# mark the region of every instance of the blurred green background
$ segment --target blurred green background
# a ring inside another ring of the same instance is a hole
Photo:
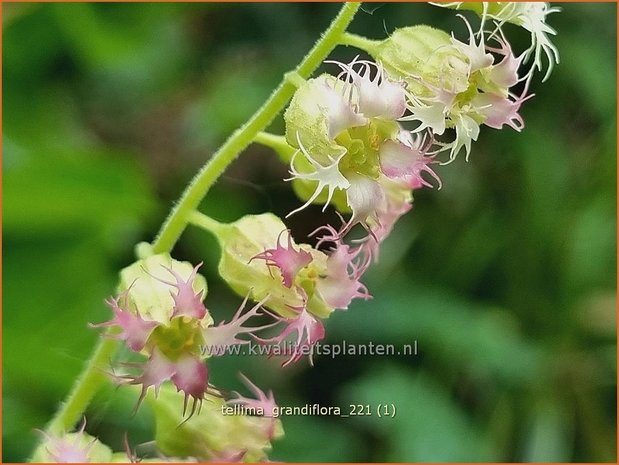
[[[229,358],[211,362],[212,382],[227,389],[240,389],[237,372],[242,370],[261,387],[273,389],[281,405],[334,405],[395,403],[396,418],[284,417],[285,438],[276,443],[270,458],[279,461],[616,461],[616,4],[607,3],[569,4],[548,20],[557,30],[561,62],[547,83],[534,82],[535,97],[523,106],[527,127],[521,134],[484,128],[468,164],[462,156],[454,164],[437,167],[445,188],[418,192],[413,211],[400,221],[366,280],[374,299],[333,315],[327,324],[327,341],[405,344],[418,340],[418,356],[317,358],[313,369],[304,361],[282,370],[276,360]],[[187,182],[221,142],[256,110],[285,73],[300,60],[339,8],[338,4],[21,4],[3,3],[3,461],[24,461],[38,436],[33,430],[45,425],[79,373],[98,336],[87,324],[109,318],[102,299],[113,293],[117,270],[133,261],[133,244],[150,239]],[[268,149],[253,145],[236,161],[204,202],[203,210],[219,220],[233,220],[247,213],[273,211],[282,216],[300,203],[283,180],[288,171]],[[108,386],[89,408],[87,430],[120,451],[126,429],[133,444],[152,440],[152,419],[147,407],[131,418],[136,393]],[[353,23],[350,31],[381,39],[396,27],[425,23],[465,33],[454,12],[422,4],[368,4]],[[204,262],[210,291],[206,302],[217,320],[230,315],[240,302],[216,277],[217,245],[205,233],[189,228],[174,252],[177,258]],[[317,207],[292,217],[289,223],[299,241],[319,223]],[[504,30],[521,51],[528,35],[509,24]],[[340,46],[332,56],[344,60],[358,53]],[[282,132],[281,117],[271,130]]]

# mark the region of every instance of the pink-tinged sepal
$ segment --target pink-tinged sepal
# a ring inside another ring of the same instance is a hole
[[[173,363],[169,360],[158,350],[154,349],[148,361],[142,365],[143,369],[142,373],[137,376],[126,375],[117,378],[122,379],[129,384],[142,386],[140,395],[135,408],[136,412],[151,386],[154,388],[155,396],[158,394],[161,384],[172,377],[175,373],[175,368]]]
[[[284,230],[278,238],[276,249],[268,249],[261,253],[253,257],[250,261],[256,259],[264,259],[268,267],[275,266],[280,270],[284,286],[291,288],[295,278],[299,272],[304,268],[312,261],[312,257],[310,253],[301,249],[295,251],[290,231]],[[280,240],[282,234],[288,233],[287,246],[282,246]]]
[[[155,396],[158,396],[161,385],[167,380],[171,380],[178,390],[183,392],[185,396],[183,414],[185,415],[189,398],[194,399],[189,417],[193,415],[204,397],[208,384],[208,369],[199,356],[189,354],[183,355],[175,361],[169,360],[159,349],[154,349],[148,361],[143,364],[126,363],[124,366],[141,369],[141,375],[127,375],[115,376],[119,382],[134,385],[141,385],[141,392],[134,411],[137,410],[145,398],[150,387],[154,388]]]
[[[321,238],[318,243],[333,242],[336,246],[331,252],[327,260],[325,274],[317,280],[317,291],[328,305],[340,309],[347,309],[354,298],[370,299],[371,297],[366,287],[360,282],[360,278],[370,265],[370,257],[363,253],[363,246],[352,247],[342,242],[340,233],[336,233],[331,226],[322,227],[331,233]]]
[[[428,166],[435,162],[432,157],[426,155],[432,143],[432,139],[426,144],[426,136],[411,136],[405,141],[400,142],[394,141],[388,141],[383,144],[380,149],[380,160],[382,172],[388,177],[394,180],[403,180],[413,189],[423,186],[432,187],[434,186],[421,176],[424,172],[436,180],[440,189],[441,181],[437,174]]]
[[[206,316],[207,310],[202,301],[203,297],[203,290],[197,293],[193,290],[193,285],[198,269],[203,265],[200,263],[193,268],[188,280],[185,280],[176,272],[171,268],[163,267],[175,278],[176,282],[170,282],[159,279],[162,282],[176,288],[176,293],[171,293],[174,303],[172,317],[182,316],[186,316],[200,320]]]
[[[246,296],[244,300],[231,320],[227,323],[222,321],[216,326],[212,326],[204,329],[203,334],[205,342],[205,347],[203,352],[207,355],[220,356],[225,354],[229,346],[240,344],[249,344],[251,341],[239,337],[244,334],[252,335],[258,331],[275,325],[276,323],[269,324],[257,327],[247,327],[243,326],[250,318],[259,316],[263,314],[260,310],[262,305],[267,299],[265,299],[257,304],[244,314],[242,313],[250,296]]]
[[[240,405],[259,411],[258,410],[262,411],[265,417],[273,417],[274,412],[277,407],[272,391],[269,391],[267,395],[244,375],[240,374],[241,378],[245,384],[255,396],[255,399],[245,397],[234,391],[236,397],[228,401],[227,404]]]
[[[369,230],[368,223],[371,220],[377,221],[377,208],[385,202],[385,193],[383,188],[380,183],[366,176],[357,174],[349,176],[350,186],[346,193],[347,195],[347,202],[352,211],[352,216],[344,229],[340,233],[341,237],[352,228],[355,224],[360,224],[365,228]]]
[[[273,315],[279,322],[283,322],[286,325],[280,334],[267,340],[256,338],[258,341],[279,344],[284,341],[291,335],[295,335],[293,350],[288,359],[281,366],[285,366],[298,361],[302,358],[304,354],[309,354],[310,365],[313,364],[312,354],[311,349],[314,345],[325,337],[325,328],[321,321],[306,310],[305,306],[293,309],[297,312],[297,316],[293,318],[285,318]]]
[[[106,302],[111,308],[115,315],[112,320],[106,322],[90,325],[93,327],[111,327],[116,326],[121,329],[121,333],[112,337],[125,341],[127,345],[132,351],[139,352],[143,349],[154,328],[158,326],[158,322],[145,320],[138,314],[126,309],[126,296],[128,290],[121,295],[123,303],[119,303],[119,299],[110,298]]]
[[[519,82],[518,70],[523,62],[524,54],[518,57],[516,57],[512,50],[510,45],[503,35],[500,29],[501,37],[494,37],[499,45],[499,48],[486,47],[491,51],[503,56],[503,59],[497,64],[490,68],[488,76],[488,80],[492,83],[503,88],[508,89],[515,85]]]
[[[191,410],[189,417],[193,416],[196,410],[200,406],[205,394],[208,384],[208,370],[206,366],[199,357],[188,355],[181,358],[174,363],[174,367],[175,373],[170,377],[178,391],[183,391],[185,397],[183,411],[183,416],[185,415],[189,398],[193,399]]]
[[[273,392],[269,390],[267,395],[246,377],[242,374],[240,374],[241,379],[254,395],[255,399],[242,396],[238,392],[234,392],[236,398],[232,399],[227,402],[230,405],[241,405],[246,408],[261,412],[265,418],[270,418],[271,420],[266,423],[264,430],[266,437],[270,440],[274,438],[276,425],[275,418],[277,417],[276,412],[278,407],[273,396]]]
[[[385,208],[379,210],[379,222],[372,226],[371,231],[373,232],[362,243],[363,252],[374,261],[378,261],[379,255],[380,245],[388,236],[391,232],[396,222],[405,214],[412,209],[412,205],[407,198],[401,199],[388,199]],[[409,186],[414,189],[416,187]]]
[[[485,93],[477,96],[473,102],[479,109],[478,111],[486,118],[484,122],[485,125],[496,129],[501,129],[503,125],[507,125],[519,132],[524,128],[524,121],[522,117],[519,113],[520,108],[523,102],[534,96],[534,94],[524,97],[517,97],[514,101],[494,94]]]

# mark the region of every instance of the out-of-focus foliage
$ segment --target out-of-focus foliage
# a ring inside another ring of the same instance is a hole
[[[614,461],[616,456],[616,107],[616,4],[567,4],[548,20],[557,29],[561,62],[547,83],[533,82],[535,97],[523,106],[527,127],[522,134],[484,129],[467,165],[463,159],[438,168],[445,188],[416,194],[414,210],[399,223],[367,281],[375,298],[334,315],[327,324],[328,342],[418,344],[417,356],[316,358],[313,370],[305,362],[280,370],[278,361],[236,356],[211,362],[212,383],[240,388],[236,373],[242,370],[264,388],[273,388],[281,405],[334,405],[394,403],[396,418],[282,417],[286,437],[275,444],[273,461]],[[3,356],[3,461],[24,461],[37,439],[32,428],[43,427],[86,360],[98,334],[86,325],[107,319],[103,298],[114,291],[117,270],[131,262],[133,244],[150,239],[189,178],[221,142],[259,106],[284,73],[295,65],[338,9],[336,4],[4,4],[3,8]],[[218,220],[234,220],[243,214],[269,211],[282,215],[299,204],[283,179],[287,171],[269,151],[255,145],[240,158],[204,202],[203,209]],[[109,386],[89,409],[87,431],[119,450],[126,429],[133,444],[152,440],[152,415],[145,406],[132,418],[136,392]],[[396,27],[423,22],[464,33],[453,12],[421,4],[369,4],[353,23],[352,31],[380,39]],[[218,250],[214,240],[191,228],[175,251],[177,258],[204,262],[210,289],[207,303],[216,320],[228,317],[239,302],[216,277]],[[316,207],[289,220],[299,239],[321,223]],[[527,35],[508,24],[504,29],[521,51]],[[341,47],[333,57],[350,60],[358,52]],[[282,132],[281,118],[271,130]]]

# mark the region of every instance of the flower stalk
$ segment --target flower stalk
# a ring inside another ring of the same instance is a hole
[[[60,434],[69,430],[81,419],[85,411],[91,400],[102,384],[106,382],[109,378],[106,371],[109,360],[113,355],[117,349],[118,341],[110,337],[114,332],[113,328],[102,335],[86,367],[76,382],[70,394],[45,429],[46,432],[53,435]]]

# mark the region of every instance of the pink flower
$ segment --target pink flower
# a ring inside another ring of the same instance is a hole
[[[518,97],[514,100],[510,100],[509,98],[489,93],[483,93],[475,97],[473,104],[478,107],[478,111],[486,117],[484,124],[495,129],[500,129],[506,124],[517,131],[521,131],[524,127],[524,121],[520,114],[518,113],[523,102],[532,97],[534,94],[524,97]]]
[[[503,59],[497,64],[492,66],[489,71],[488,80],[492,83],[506,89],[516,85],[519,81],[518,70],[524,58],[524,53],[519,57],[515,56],[508,41],[505,38],[501,29],[498,29],[502,37],[494,37],[500,48],[487,47],[488,50],[503,56]]]
[[[312,257],[310,253],[300,249],[298,251],[294,249],[292,238],[290,231],[283,230],[278,238],[276,248],[274,249],[268,249],[261,253],[253,257],[250,261],[256,259],[264,259],[268,267],[275,266],[280,270],[282,277],[284,286],[291,288],[294,280],[299,271],[308,265],[312,261]],[[280,242],[281,235],[287,232],[288,236],[287,246],[282,246]]]
[[[372,220],[377,221],[377,207],[385,202],[385,194],[383,186],[377,181],[361,174],[349,175],[350,183],[350,187],[347,191],[347,202],[352,211],[352,215],[344,229],[340,232],[340,236],[342,236],[357,224],[361,224],[365,229],[369,229],[368,222]]]
[[[128,290],[123,293],[121,297],[123,301],[122,306],[119,303],[119,299],[110,298],[106,302],[113,310],[115,317],[111,320],[106,322],[90,325],[93,327],[106,327],[117,326],[121,328],[121,333],[113,337],[125,341],[128,347],[135,352],[140,352],[144,347],[153,330],[159,323],[142,319],[140,315],[136,312],[132,312],[122,307],[126,307]]]
[[[161,384],[165,381],[171,378],[175,371],[173,363],[166,358],[159,350],[154,349],[148,361],[142,365],[143,370],[141,374],[136,376],[126,375],[117,377],[131,385],[142,385],[141,392],[136,405],[135,410],[137,411],[147,393],[148,389],[153,385],[155,394],[157,397]],[[126,366],[134,366],[127,363]]]
[[[185,395],[183,410],[183,416],[185,415],[189,398],[194,399],[189,417],[193,416],[198,405],[198,408],[204,396],[208,383],[208,371],[207,367],[198,357],[186,355],[175,362],[174,367],[175,372],[170,378],[179,391],[183,391]]]
[[[272,391],[270,391],[266,394],[254,384],[244,375],[240,374],[241,378],[250,390],[255,395],[255,399],[245,397],[234,391],[236,398],[228,401],[228,404],[239,405],[252,409],[263,412],[263,416],[270,419],[266,424],[265,433],[269,440],[273,439],[275,431],[277,406]]]
[[[183,391],[185,396],[183,416],[186,412],[189,397],[193,399],[193,403],[189,418],[193,415],[203,399],[208,383],[208,370],[199,357],[191,355],[184,355],[175,361],[171,361],[157,349],[154,349],[148,361],[142,365],[142,374],[135,376],[127,375],[118,377],[129,384],[143,386],[135,409],[139,408],[149,389],[152,385],[156,397],[163,382],[171,380],[179,391]]]
[[[380,245],[388,236],[391,232],[396,222],[405,214],[413,208],[408,196],[388,196],[384,206],[378,212],[378,220],[371,228],[371,234],[362,241],[362,246],[364,253],[374,261],[378,261]],[[416,186],[409,186],[414,189]]]

